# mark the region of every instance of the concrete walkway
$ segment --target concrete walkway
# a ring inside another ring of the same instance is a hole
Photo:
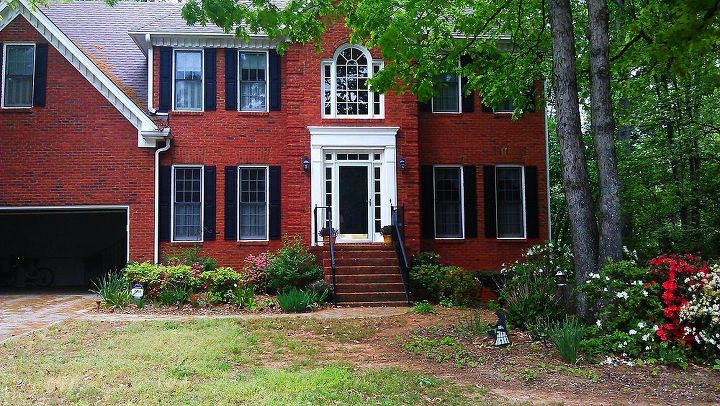
[[[0,294],[0,344],[12,338],[21,336],[29,333],[69,319],[93,321],[137,321],[170,320],[176,321],[213,318],[227,318],[250,319],[291,317],[296,318],[339,319],[367,318],[393,316],[407,313],[409,307],[377,307],[333,308],[310,313],[290,314],[260,314],[196,315],[131,314],[109,313],[100,313],[95,310],[98,297],[93,294],[53,293],[43,293],[39,294],[25,293],[23,294]]]

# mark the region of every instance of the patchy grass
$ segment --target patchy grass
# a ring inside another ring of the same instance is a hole
[[[357,369],[348,364],[323,357],[325,340],[302,337],[313,331],[322,331],[329,340],[365,337],[369,334],[347,327],[348,323],[289,320],[282,319],[247,321],[221,319],[185,322],[89,323],[74,322],[56,326],[23,339],[10,342],[0,347],[0,404],[61,403],[86,404],[125,404],[129,399],[138,404],[256,404],[261,405],[284,404],[439,404],[460,405],[477,403],[483,392],[419,373],[387,368]]]

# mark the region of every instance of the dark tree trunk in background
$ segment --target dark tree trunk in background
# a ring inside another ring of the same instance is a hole
[[[617,261],[622,259],[622,222],[620,208],[619,183],[614,141],[615,124],[613,116],[609,60],[609,18],[606,0],[587,0],[589,19],[588,41],[589,45],[591,112],[591,126],[598,168],[599,186],[599,233],[598,266],[602,267],[609,261]]]
[[[587,167],[581,135],[581,126],[576,71],[576,52],[570,0],[549,0],[549,13],[551,26],[553,55],[553,81],[557,122],[557,131],[561,153],[564,189],[568,206],[568,214],[573,244],[573,251],[577,286],[583,286],[589,274],[597,269],[597,230],[593,212],[593,204],[588,182]],[[583,318],[586,314],[586,303],[584,294],[579,291],[577,299],[578,314]]]

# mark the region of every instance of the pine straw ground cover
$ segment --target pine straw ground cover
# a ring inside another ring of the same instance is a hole
[[[720,373],[694,366],[684,370],[654,366],[619,366],[588,364],[572,367],[560,361],[554,349],[530,342],[523,333],[511,331],[512,348],[494,348],[483,330],[494,317],[490,312],[437,308],[435,314],[408,314],[390,317],[341,320],[278,318],[253,320],[223,319],[204,319],[175,322],[67,322],[0,345],[0,404],[252,404],[340,404],[475,405],[526,402],[581,404],[717,404],[720,400]]]

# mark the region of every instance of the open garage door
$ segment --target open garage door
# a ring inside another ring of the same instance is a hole
[[[0,289],[6,290],[25,289],[43,290],[49,289],[87,288],[100,276],[114,269],[121,269],[127,261],[128,249],[127,208],[107,208],[99,209],[81,208],[71,209],[63,208],[43,209],[30,208],[26,209],[0,209]]]

